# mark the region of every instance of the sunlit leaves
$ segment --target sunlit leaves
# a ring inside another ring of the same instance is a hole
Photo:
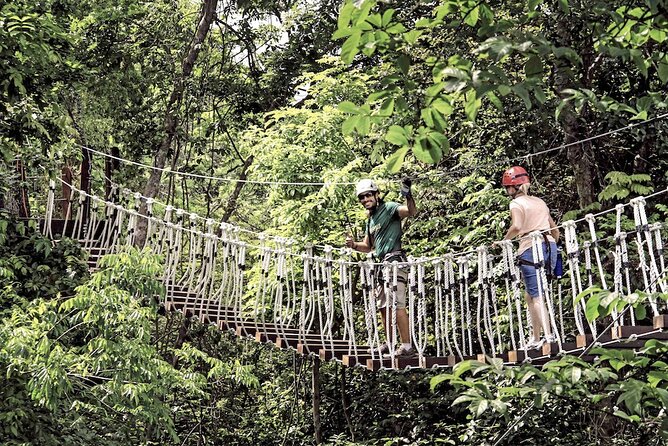
[[[653,192],[650,176],[645,174],[626,174],[625,172],[611,171],[605,175],[606,186],[597,198],[602,201],[623,200],[632,194],[639,195],[646,195]]]
[[[343,44],[341,50],[341,54],[342,60],[346,63],[350,63],[359,51],[359,44],[361,36],[361,31],[357,30],[352,32],[352,33],[346,40]]]
[[[406,128],[396,125],[392,125],[388,130],[384,138],[389,142],[395,145],[402,146],[407,146],[409,143],[409,135]]]
[[[1,431],[6,437],[8,430],[17,442],[24,435],[39,435],[29,423],[34,411],[39,412],[39,422],[45,425],[62,426],[69,432],[76,422],[91,423],[85,428],[100,437],[111,428],[126,437],[124,443],[131,441],[138,426],[152,426],[161,432],[160,439],[176,441],[173,404],[177,398],[207,399],[211,381],[234,380],[239,386],[257,387],[259,383],[249,368],[241,363],[227,363],[208,355],[186,342],[181,348],[166,347],[179,361],[178,369],[166,360],[153,342],[152,331],[157,321],[156,307],[144,305],[155,297],[157,277],[161,275],[162,269],[157,257],[134,250],[129,252],[115,255],[91,281],[79,287],[75,296],[59,301],[38,299],[25,306],[16,305],[0,325],[0,361],[5,368],[3,375],[3,396],[15,398],[14,408],[26,411],[26,420],[6,418],[7,405],[0,405],[0,417],[15,428]]]
[[[400,170],[406,156],[409,150],[409,146],[404,146],[399,149],[393,154],[388,157],[386,163],[386,167],[389,173],[396,173]]]

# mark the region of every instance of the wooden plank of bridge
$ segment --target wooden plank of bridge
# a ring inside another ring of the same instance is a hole
[[[497,354],[477,354],[476,356],[476,360],[480,362],[486,363],[490,363],[490,361],[488,360],[495,358],[499,358],[505,363],[509,362],[508,359],[508,352],[503,352],[505,353]]]
[[[401,370],[409,368],[420,368],[420,358],[416,356],[411,358],[394,358],[394,361],[390,357],[379,359],[367,359],[366,363],[367,369],[374,371],[378,371],[382,369],[394,369]]]
[[[354,355],[342,355],[342,363],[347,366],[351,367],[355,366],[359,366],[366,367],[366,361],[372,358],[371,354],[365,353],[364,354]]]
[[[596,342],[601,344],[601,346],[606,348],[629,349],[635,349],[644,347],[645,340],[632,340],[613,338],[611,334],[604,334]],[[590,333],[586,335],[578,335],[576,338],[577,347],[586,348],[596,339]]]
[[[561,354],[567,354],[576,355],[580,353],[585,349],[577,346],[576,342],[563,342],[561,345],[561,349],[559,349],[559,345],[555,342],[553,343],[545,343],[542,347],[542,354],[551,357],[557,356]]]
[[[219,307],[218,304],[213,304],[204,305],[197,303],[189,302],[185,302],[182,300],[166,300],[172,310],[182,312],[187,316],[193,315],[198,317],[201,322],[215,323],[219,320],[224,319],[233,319],[239,315],[231,308]]]
[[[318,339],[314,339],[312,340],[299,340],[297,344],[297,352],[304,354],[314,354],[320,356],[321,350],[335,349],[348,351],[350,344],[348,340],[335,339],[322,341]]]
[[[665,331],[661,328],[656,328],[653,326],[647,326],[644,325],[640,326],[625,326],[613,327],[612,332],[612,339],[633,338],[653,339],[664,340],[668,339],[668,331]]]
[[[668,315],[658,315],[660,316],[655,316],[653,320],[653,324],[654,328],[661,329],[668,329]]]
[[[355,357],[355,349],[349,346],[343,346],[339,347],[335,346],[334,349],[328,347],[319,349],[319,355],[322,360],[330,360],[334,359],[339,361],[343,361],[343,357],[351,355]],[[357,354],[367,354],[369,346],[356,346]]]
[[[542,350],[531,349],[526,351],[526,354],[524,350],[511,350],[507,352],[508,358],[508,363],[514,364],[532,361],[536,358],[543,356]]]
[[[459,362],[457,357],[454,355],[444,357],[440,357],[428,356],[421,358],[420,365],[423,368],[429,368],[427,369],[442,367],[452,367]]]

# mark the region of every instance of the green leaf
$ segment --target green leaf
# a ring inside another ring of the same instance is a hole
[[[337,108],[344,113],[357,114],[359,113],[359,107],[357,106],[353,103],[349,101],[344,101],[340,103],[339,103]]]
[[[352,134],[355,130],[355,128],[358,124],[359,116],[354,115],[356,116],[351,116],[349,117],[343,122],[342,127],[342,132],[345,136],[346,135]]]
[[[543,74],[543,66],[541,58],[533,54],[527,61],[525,65],[525,73],[527,77],[539,76]]]
[[[514,93],[522,99],[528,111],[532,108],[532,105],[528,92],[525,87],[519,84],[518,84],[516,85],[515,85],[511,88]]]
[[[433,140],[435,144],[438,144],[443,152],[444,153],[448,153],[450,148],[449,140],[444,134],[437,132],[430,132],[429,137]]]
[[[482,398],[477,405],[476,412],[475,410],[476,417],[480,417],[486,410],[487,409],[489,404],[488,400],[483,399]]]
[[[512,92],[511,88],[507,85],[501,84],[503,85],[499,85],[497,88],[498,91],[501,96],[506,96]]]
[[[386,32],[390,34],[400,34],[406,32],[406,29],[404,25],[400,23],[395,23],[390,26],[386,28]]]
[[[479,6],[477,6],[472,9],[468,11],[464,21],[467,25],[473,27],[477,24],[479,17],[480,10]]]
[[[403,54],[397,58],[396,65],[401,71],[404,75],[407,75],[409,71],[410,65],[410,59],[407,55]]]
[[[395,10],[390,8],[385,11],[382,16],[382,26],[386,26],[390,23],[395,12]]]
[[[475,401],[479,399],[478,398],[474,396],[466,394],[462,395],[461,395],[454,400],[452,404],[453,405],[455,405],[471,401]]]
[[[341,38],[350,36],[353,33],[354,29],[350,28],[342,28],[344,29],[339,29],[334,32],[332,36],[332,40],[336,40],[341,39]]]
[[[387,159],[386,164],[386,168],[388,172],[394,174],[399,172],[405,159],[405,157],[408,152],[409,148],[408,146],[404,146],[399,149]]]
[[[440,146],[431,143],[429,138],[425,136],[418,138],[417,144],[413,145],[413,152],[417,159],[423,162],[432,164],[437,162],[441,159],[442,155],[442,151]]]
[[[641,120],[643,121],[648,119],[648,114],[647,110],[642,110],[630,119],[631,120]]]
[[[383,103],[380,108],[378,114],[380,116],[387,117],[391,116],[394,110],[394,99],[392,98],[387,98]]]
[[[361,136],[367,136],[370,130],[370,117],[367,115],[362,115],[357,118],[359,118],[357,123],[356,128],[358,132]]]
[[[559,0],[559,4],[562,10],[565,14],[570,14],[570,10],[569,1],[567,0]]]
[[[654,40],[656,42],[660,44],[663,43],[666,39],[668,35],[664,30],[660,29],[652,29],[650,32],[650,38]]]
[[[453,373],[455,377],[459,377],[465,372],[470,370],[472,366],[472,361],[470,360],[463,360],[465,361],[459,362],[453,367]]]
[[[575,384],[580,381],[582,374],[582,369],[578,367],[573,367],[571,370],[570,375],[570,379],[571,383]]]
[[[503,105],[500,99],[499,99],[497,95],[490,91],[486,93],[486,96],[495,107],[499,111],[503,112]]]
[[[630,416],[624,412],[620,410],[614,411],[614,415],[625,420],[635,423],[639,423],[640,422],[640,418],[638,415],[634,415]]]
[[[468,72],[462,69],[453,67],[446,67],[440,72],[441,78],[452,77],[461,80],[466,80],[466,81],[470,80],[470,76]]]
[[[422,34],[423,34],[423,31],[414,29],[407,32],[403,34],[403,37],[406,42],[411,45],[414,45]]]
[[[347,1],[343,6],[340,11],[337,20],[337,25],[339,30],[346,28],[350,23],[353,11],[356,9],[355,3],[351,1]]]
[[[644,320],[646,317],[646,309],[644,305],[640,304],[641,305],[634,306],[633,309],[637,320]]]
[[[406,131],[403,127],[396,125],[392,125],[388,130],[385,136],[385,140],[395,145],[400,146],[407,146],[409,143],[407,136]]]
[[[380,15],[381,14],[372,14],[366,18],[366,21],[372,25],[377,28],[380,28],[382,25],[382,19]]]
[[[351,63],[355,56],[359,51],[358,47],[361,35],[361,31],[357,30],[349,37],[348,37],[342,46],[341,51],[341,57],[344,63],[349,64]]]
[[[622,393],[618,399],[618,403],[624,402],[625,406],[631,413],[638,414],[642,414],[642,408],[640,404],[644,392],[644,388],[650,385],[634,379],[630,379],[620,385]]]
[[[537,7],[537,6],[541,4],[545,0],[529,0],[528,3],[528,10],[530,11],[534,11]]]
[[[547,100],[547,98],[542,88],[538,86],[533,89],[534,95],[536,99],[540,104],[544,104]]]
[[[453,378],[453,376],[449,374],[441,374],[443,375],[438,375],[430,379],[430,390],[433,392],[436,386],[443,382],[448,381]]]
[[[434,127],[434,122],[430,108],[423,108],[420,113],[421,117],[425,124],[429,127]]]
[[[475,90],[470,90],[466,95],[465,111],[468,121],[475,121],[477,114],[482,103],[481,99],[477,98]]]
[[[599,306],[601,298],[599,294],[595,294],[588,299],[586,303],[585,315],[588,321],[591,322],[595,320],[599,315]]]
[[[454,109],[452,105],[448,102],[441,98],[436,98],[430,105],[440,113],[445,116],[450,116]]]
[[[661,81],[665,84],[668,80],[668,56],[665,56],[662,60],[658,62],[657,67],[658,74]]]

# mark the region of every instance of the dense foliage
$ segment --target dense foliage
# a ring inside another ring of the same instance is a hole
[[[443,254],[500,239],[508,222],[507,199],[497,181],[508,164],[524,164],[533,176],[533,191],[545,198],[558,222],[668,186],[668,122],[665,118],[668,75],[668,3],[663,0],[598,1],[534,0],[508,2],[465,0],[401,1],[280,0],[125,1],[15,0],[0,3],[0,208],[15,214],[42,214],[47,178],[62,178],[102,196],[113,184],[144,192],[157,179],[155,199],[251,230],[290,237],[304,243],[340,245],[347,232],[361,233],[364,217],[349,184],[363,176],[377,179],[386,198],[400,200],[397,180],[412,176],[420,214],[405,225],[407,249],[418,256]],[[314,360],[242,340],[160,308],[159,259],[134,250],[105,259],[101,269],[89,277],[81,248],[71,239],[52,244],[34,226],[3,212],[0,219],[0,444],[312,444],[311,374]],[[660,444],[666,431],[666,344],[656,341],[640,355],[601,350],[594,364],[564,357],[544,368],[465,362],[446,375],[433,370],[374,374],[329,363],[321,365],[323,436],[330,444],[491,444],[507,432],[504,444]],[[604,316],[615,300],[603,292],[586,297],[589,317]],[[196,34],[208,6],[217,11],[204,35]],[[666,205],[650,208],[651,221],[668,221]],[[152,173],[151,164],[179,173]]]

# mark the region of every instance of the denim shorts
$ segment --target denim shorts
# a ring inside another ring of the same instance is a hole
[[[539,288],[539,282],[537,276],[537,272],[535,267],[531,265],[527,265],[520,263],[520,269],[525,285],[527,294],[531,297],[534,298],[544,295]],[[543,255],[546,263],[546,267],[553,273],[557,262],[557,246],[555,242],[550,242],[549,245],[550,249],[548,254],[548,244],[543,242]],[[518,258],[532,263],[534,263],[532,250],[531,248],[524,251]]]

